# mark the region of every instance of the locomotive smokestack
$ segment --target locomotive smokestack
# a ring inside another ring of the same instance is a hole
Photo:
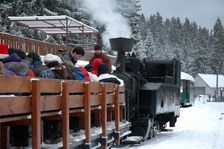
[[[113,38],[109,39],[110,43],[111,49],[117,51],[118,53],[117,60],[117,64],[119,64],[121,68],[121,72],[124,72],[125,70],[125,52],[131,52],[133,45],[133,40],[130,38],[126,38],[121,37],[117,38]]]

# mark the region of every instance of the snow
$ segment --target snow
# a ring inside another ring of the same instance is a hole
[[[38,30],[42,31],[48,34],[61,34],[61,33],[65,34],[67,32],[65,31],[66,23],[66,19],[67,19],[69,23],[67,26],[69,26],[68,31],[68,32],[76,34],[77,33],[97,33],[98,31],[98,30],[81,22],[70,17],[65,15],[61,15],[57,16],[26,16],[20,17],[10,16],[8,17],[10,21],[14,22],[18,22],[25,25],[29,26],[29,28],[34,28]],[[76,28],[81,27],[82,27],[82,30]],[[64,29],[62,29],[63,27]]]
[[[224,134],[224,118],[223,120],[224,114],[224,103],[207,102],[204,104],[194,104],[196,105],[191,107],[185,108],[181,108],[180,116],[177,121],[176,125],[171,132],[162,132],[158,134],[154,138],[143,143],[141,145],[132,147],[132,148],[145,149],[151,148],[152,149],[209,149],[224,149],[224,140],[223,142]]]
[[[195,99],[194,103],[195,105],[204,104],[206,103],[210,100],[211,100],[210,98],[209,100],[209,96],[207,95],[198,95]],[[212,101],[213,100],[214,100],[213,98]]]
[[[181,72],[181,80],[188,80],[194,82],[195,82],[194,78],[189,74],[184,72]]]
[[[57,16],[59,14],[57,13],[52,11],[46,8],[44,8],[44,10],[48,15]]]
[[[216,86],[216,78],[217,76],[214,74],[198,74],[198,76],[202,78],[210,87],[215,88]],[[218,87],[224,87],[224,76],[222,75],[218,75],[218,83]]]
[[[85,140],[85,130],[81,129],[76,132],[71,132],[69,136],[69,142],[70,144],[73,143],[79,142]],[[54,144],[48,144],[42,143],[41,146],[43,148],[57,149],[58,148],[63,147],[63,143],[61,140],[61,142]],[[103,134],[102,133],[102,128],[100,127],[92,127],[91,130],[91,137],[99,135]],[[107,122],[107,131],[111,131],[115,129],[115,122],[113,121],[109,121],[111,122]],[[129,122],[127,121],[123,121],[120,123],[120,127],[124,126],[125,125],[129,124]],[[27,149],[29,148],[28,146]]]

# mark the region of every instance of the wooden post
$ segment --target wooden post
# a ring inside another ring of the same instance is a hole
[[[63,134],[62,133],[63,139],[63,149],[68,149],[69,147],[69,87],[67,82],[63,82],[62,87],[62,98],[61,102],[62,112],[62,132]]]
[[[84,108],[85,112],[84,110],[85,126],[85,137],[86,135],[85,143],[85,147],[83,148],[87,149],[90,149],[91,147],[91,139],[90,137],[91,133],[90,135],[91,127],[91,115],[90,98],[89,100],[90,92],[90,86],[89,82],[87,82],[83,85],[85,85],[84,102],[84,106],[85,106]]]
[[[120,104],[119,95],[119,86],[117,85],[114,87],[116,88],[115,95],[115,142],[118,146],[120,143],[120,107],[119,102]]]
[[[40,149],[41,139],[41,109],[40,104],[41,106],[40,91],[40,81],[38,80],[32,80],[32,148],[35,149]]]
[[[102,118],[102,139],[101,144],[102,142],[102,148],[105,149],[107,148],[107,107],[106,92],[106,88],[107,86],[103,84],[101,84],[102,95],[101,104],[102,110],[101,108]]]

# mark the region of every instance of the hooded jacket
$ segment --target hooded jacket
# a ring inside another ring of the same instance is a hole
[[[112,66],[111,61],[108,55],[102,52],[100,54],[96,53],[93,54],[95,55],[91,58],[89,63],[92,64],[94,60],[94,59],[99,58],[103,61],[102,62],[108,65],[109,73],[113,72],[112,71]]]

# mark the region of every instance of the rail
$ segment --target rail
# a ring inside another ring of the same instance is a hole
[[[59,50],[65,50],[65,46],[61,45],[58,45],[51,43],[46,42],[33,39],[22,37],[17,36],[9,34],[4,33],[0,33],[0,44],[6,44],[11,48],[19,49],[25,51],[27,53],[32,52],[36,52],[41,55],[45,55],[49,53],[53,53],[54,54]],[[71,50],[71,48],[67,48],[70,50]]]
[[[91,148],[91,113],[93,113],[95,108],[99,110],[98,117],[100,120],[99,124],[102,129],[102,138],[107,138],[107,130],[108,112],[111,112],[111,107],[114,107],[112,111],[115,116],[115,134],[120,131],[120,123],[123,118],[123,110],[126,109],[122,107],[125,103],[124,87],[120,87],[112,83],[87,82],[74,80],[62,80],[38,78],[6,76],[0,76],[0,142],[0,147],[3,149],[9,147],[9,128],[10,123],[16,123],[21,124],[25,123],[32,126],[32,149],[41,149],[42,130],[41,132],[43,118],[52,117],[59,117],[62,123],[62,127],[63,149],[69,149],[69,118],[73,114],[84,110],[82,117],[84,116],[83,122],[85,131],[85,147]],[[116,143],[119,144],[120,139],[116,138]]]
[[[39,54],[40,55],[45,55],[49,53],[54,54],[55,54],[60,50],[66,50],[65,46],[51,43],[37,40],[24,37],[21,37],[5,33],[0,33],[0,44],[7,44],[9,49],[10,48],[19,49],[27,53],[31,52],[35,52]],[[93,56],[93,52],[90,51],[85,49],[85,56],[82,58],[80,59],[89,61],[92,56]],[[113,65],[117,59],[109,55],[112,62]],[[67,47],[67,50],[71,51],[74,48],[70,47]]]

